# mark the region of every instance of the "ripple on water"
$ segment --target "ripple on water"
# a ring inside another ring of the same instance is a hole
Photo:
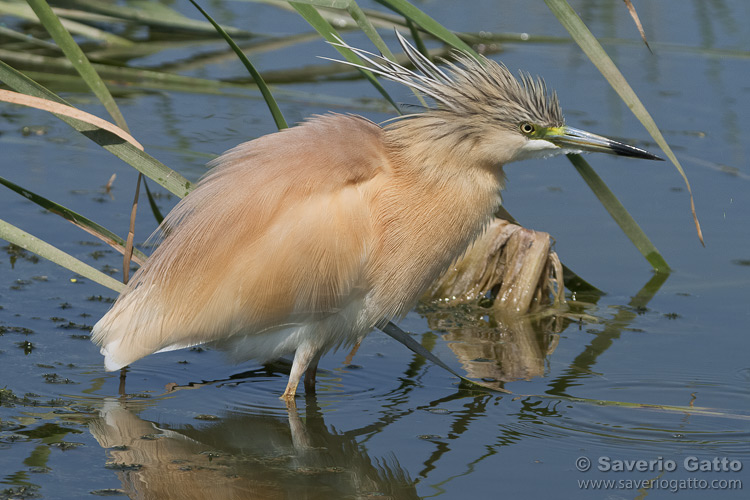
[[[588,380],[585,385],[585,393],[616,397],[617,401],[598,401],[594,399],[563,400],[553,403],[529,399],[525,406],[535,405],[546,410],[548,414],[543,426],[525,425],[522,418],[510,424],[516,431],[539,437],[557,437],[563,446],[569,446],[572,441],[583,450],[588,447],[633,452],[683,453],[701,451],[708,453],[714,450],[718,453],[750,457],[750,392],[745,388],[710,375],[703,376],[670,374],[658,379],[618,380],[618,375],[608,374],[607,379]],[[732,408],[726,408],[727,402],[731,402]],[[575,392],[583,392],[581,387]]]
[[[126,394],[136,397],[164,400],[158,404],[160,415],[183,412],[187,416],[193,414],[214,414],[229,410],[242,413],[286,415],[286,404],[279,399],[287,384],[290,362],[282,360],[268,366],[250,362],[239,365],[228,364],[222,353],[206,349],[198,351],[183,350],[153,355],[140,360],[128,369],[126,384]],[[389,360],[376,353],[361,353],[351,364],[345,361],[346,353],[339,352],[323,357],[317,375],[317,393],[315,401],[320,407],[329,407],[343,400],[365,401],[368,406],[378,407],[394,393],[398,393],[405,383],[387,366]],[[107,374],[105,383],[99,392],[106,396],[114,396],[118,393],[119,372]],[[306,404],[303,385],[299,384],[297,404],[302,406]],[[346,411],[347,405],[342,405],[337,411]]]

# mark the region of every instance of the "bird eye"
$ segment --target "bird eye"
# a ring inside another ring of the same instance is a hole
[[[522,133],[529,135],[534,133],[535,131],[535,126],[529,123],[524,123],[520,125],[520,129]]]

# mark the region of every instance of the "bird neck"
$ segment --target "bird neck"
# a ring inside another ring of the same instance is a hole
[[[392,156],[398,160],[393,167],[402,168],[419,175],[428,181],[434,179],[437,183],[442,179],[466,175],[469,170],[490,171],[499,181],[502,190],[502,164],[498,163],[496,158],[488,157],[481,146],[486,131],[480,122],[452,116],[442,112],[428,112],[396,121],[387,126],[384,132],[386,143]]]
[[[430,130],[418,127],[429,136],[419,140],[419,130],[407,130],[403,127],[385,131],[385,140],[390,165],[388,174],[373,198],[378,231],[376,248],[373,254],[379,256],[372,263],[368,278],[374,282],[378,297],[372,297],[387,318],[405,313],[437,278],[462,255],[489,222],[500,203],[500,193],[504,179],[501,166],[488,164],[472,157],[471,148],[453,143],[453,147],[446,147],[442,141],[421,142],[430,137]]]

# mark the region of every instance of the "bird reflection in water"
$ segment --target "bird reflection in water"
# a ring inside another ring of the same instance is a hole
[[[275,416],[233,414],[174,428],[141,419],[136,413],[154,401],[112,400],[107,401],[98,418],[90,422],[89,429],[100,445],[108,450],[107,467],[115,472],[121,484],[121,488],[130,498],[168,500],[261,498],[265,500],[296,498],[419,498],[413,482],[394,456],[382,459],[371,458],[355,438],[335,432],[326,427],[322,413],[309,399],[304,420],[296,411],[289,411],[288,420]]]

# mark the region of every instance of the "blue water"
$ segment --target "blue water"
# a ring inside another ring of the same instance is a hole
[[[684,183],[671,164],[592,156],[587,157],[674,269],[666,280],[659,280],[564,158],[509,165],[505,207],[527,227],[551,233],[562,262],[606,293],[597,303],[581,306],[588,320],[508,330],[464,311],[411,312],[401,325],[456,370],[528,375],[504,385],[513,396],[460,390],[456,379],[379,332],[371,333],[349,364],[343,351],[322,359],[317,398],[299,398],[296,413],[277,400],[287,381],[282,369],[266,370],[255,364],[228,366],[218,352],[177,351],[149,357],[134,364],[127,378],[127,397],[118,397],[118,375],[104,372],[99,351],[85,338],[115,294],[46,261],[3,249],[0,265],[0,486],[0,497],[76,498],[119,491],[134,498],[355,498],[369,497],[418,498],[540,498],[741,498],[750,481],[750,373],[748,323],[750,316],[750,175],[744,122],[750,110],[748,3],[741,0],[698,2],[666,1],[636,4],[654,52],[648,53],[621,2],[571,2],[605,47],[653,116],[689,176],[706,242],[704,249],[696,237]],[[461,2],[436,0],[416,5],[455,31],[529,33],[530,43],[504,43],[493,56],[511,68],[541,74],[558,93],[569,124],[657,151],[655,144],[542,3],[480,1],[468,8]],[[132,169],[48,114],[0,104],[0,175],[61,203],[124,235],[136,180]],[[205,172],[205,161],[238,143],[276,130],[264,103],[251,90],[232,90],[223,95],[118,88],[118,102],[134,134],[152,155],[194,181]],[[121,256],[54,215],[2,187],[0,217],[100,269],[121,267]],[[376,121],[393,116],[367,82],[346,81],[290,84],[279,88],[303,94],[279,98],[289,122],[329,110],[363,114]],[[295,14],[248,2],[213,2],[208,6],[221,22],[281,37],[309,30]],[[261,71],[321,64],[314,56],[333,54],[323,42],[314,41],[252,56]],[[246,75],[239,62],[227,58],[183,71],[186,76],[233,78]],[[152,67],[223,46],[175,49],[129,62]],[[102,117],[106,113],[87,92],[66,92],[69,102]],[[142,199],[135,240],[144,241],[156,225]],[[189,17],[200,18],[187,1],[172,6]],[[389,85],[398,101],[414,102],[409,92]],[[164,194],[158,201],[165,212],[178,201]],[[367,48],[365,37],[351,33],[346,40]],[[656,480],[651,490],[638,491],[644,480]],[[561,41],[533,42],[541,35],[559,37]],[[606,464],[619,464],[631,471],[606,470]],[[382,36],[395,49],[395,38],[385,29]],[[117,173],[110,195],[102,187]],[[6,15],[0,21],[16,27],[19,21]],[[722,458],[732,465],[741,471],[722,470]],[[615,483],[583,484],[587,480],[609,480]],[[696,462],[711,470],[691,470]]]

